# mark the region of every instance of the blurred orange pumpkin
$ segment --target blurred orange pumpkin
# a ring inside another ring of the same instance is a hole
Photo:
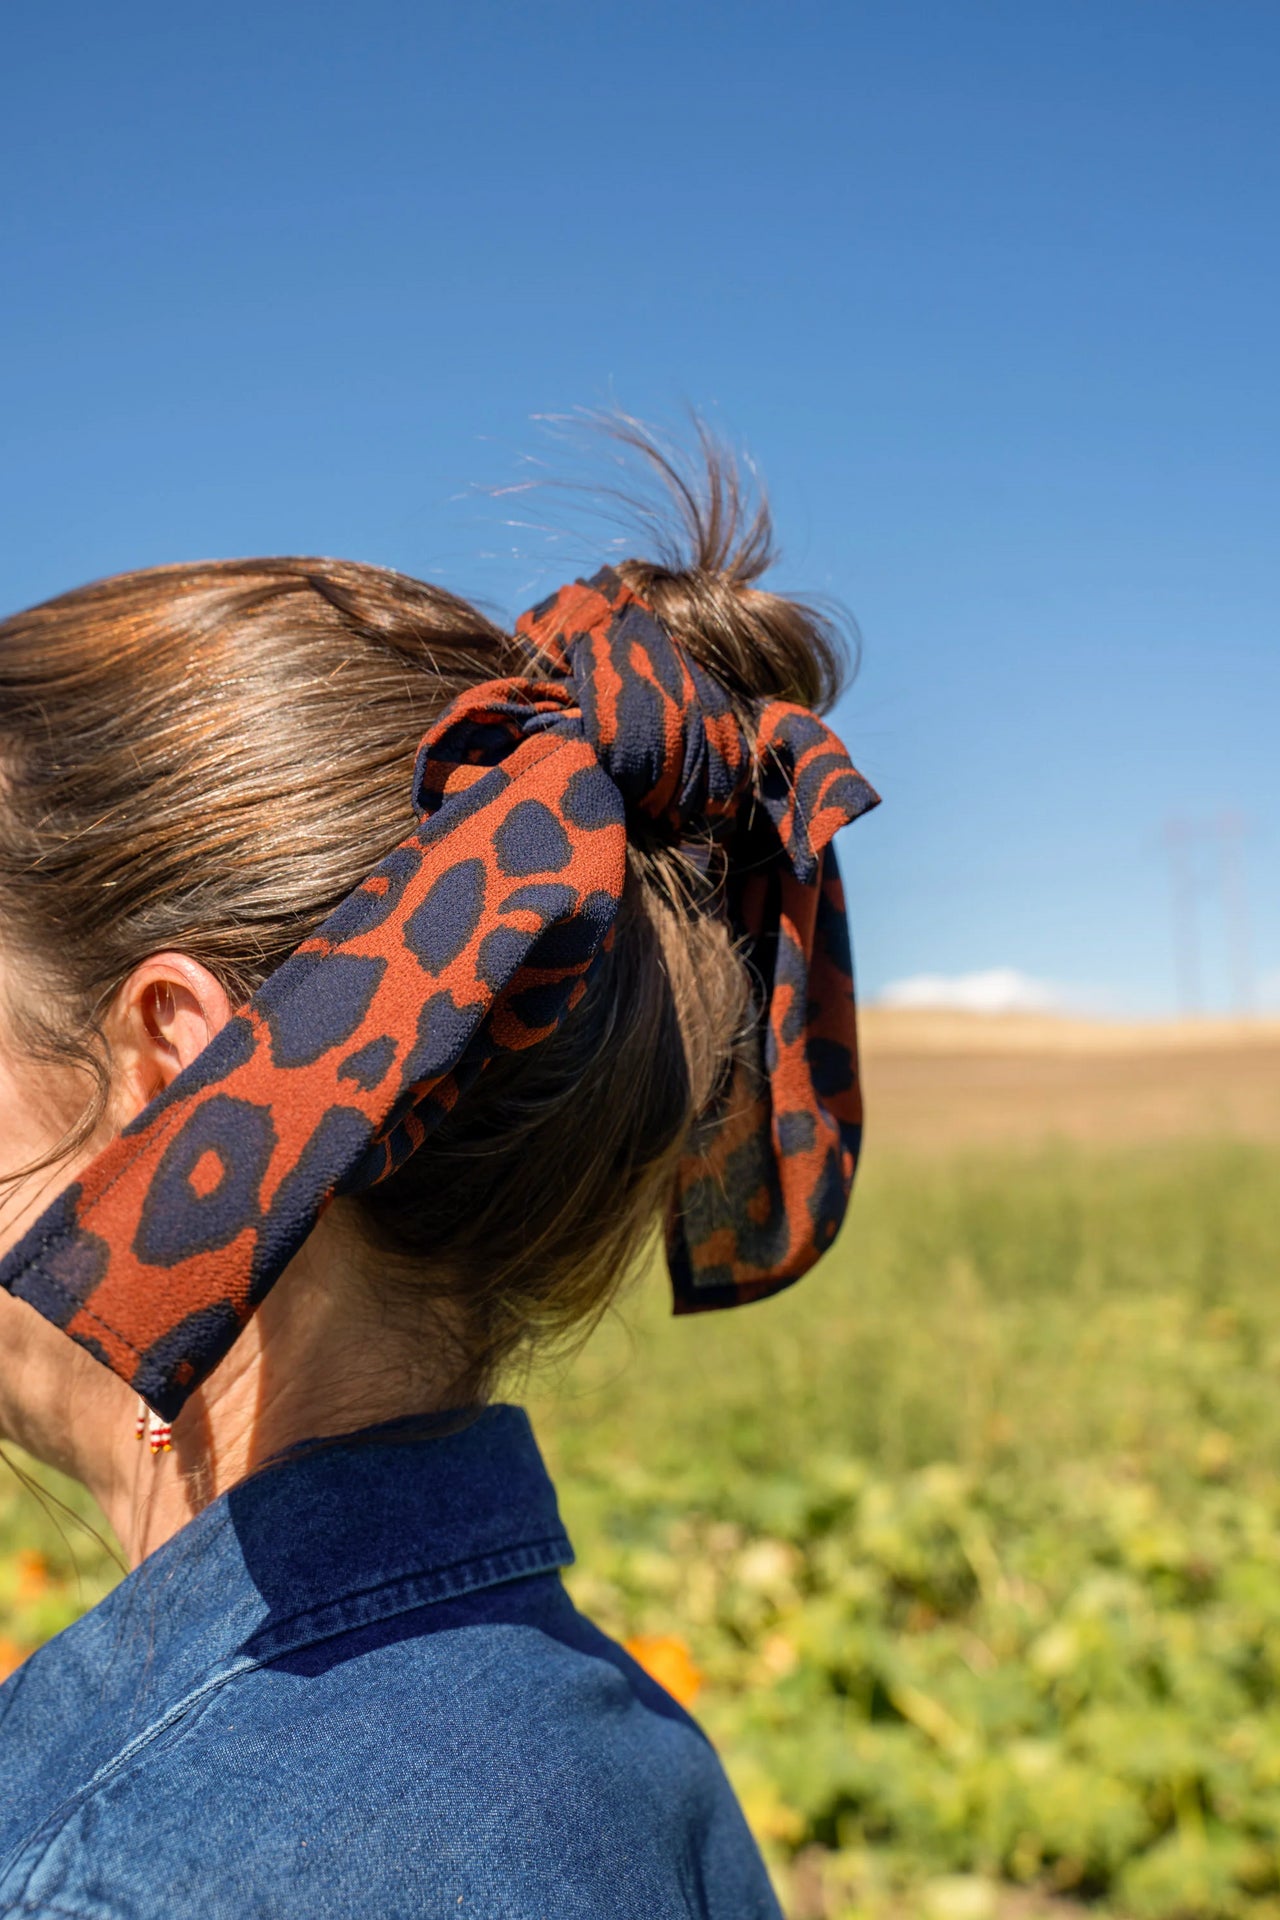
[[[682,1706],[691,1707],[703,1684],[702,1675],[693,1660],[689,1648],[683,1639],[674,1635],[637,1635],[623,1642],[626,1650],[638,1664]]]

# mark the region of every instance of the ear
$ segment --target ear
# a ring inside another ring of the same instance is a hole
[[[209,970],[186,954],[176,951],[154,954],[133,971],[116,994],[106,1024],[114,1071],[116,1126],[124,1126],[198,1056],[232,1015],[233,1007],[223,987]]]

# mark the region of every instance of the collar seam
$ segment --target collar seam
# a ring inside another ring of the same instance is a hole
[[[394,1615],[572,1564],[575,1556],[567,1537],[562,1531],[436,1568],[426,1568],[353,1590],[305,1608],[281,1620],[264,1622],[243,1644],[237,1655],[263,1664],[283,1654]]]

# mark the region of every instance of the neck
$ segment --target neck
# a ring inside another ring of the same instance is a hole
[[[435,1367],[423,1359],[424,1335],[389,1332],[360,1270],[359,1249],[336,1206],[323,1217],[212,1377],[191,1398],[173,1424],[171,1450],[154,1455],[136,1436],[137,1398],[128,1387],[26,1307],[4,1295],[5,1321],[21,1314],[16,1365],[13,1344],[0,1388],[0,1428],[32,1453],[84,1484],[100,1506],[134,1567],[214,1500],[284,1448],[302,1439],[331,1437],[409,1413],[434,1411],[451,1403],[441,1353],[452,1354],[452,1346],[438,1342]]]

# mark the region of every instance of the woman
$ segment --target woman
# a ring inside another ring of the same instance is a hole
[[[685,562],[629,562],[556,594],[506,634],[447,592],[370,566],[286,559],[169,567],[102,580],[0,626],[0,1157],[9,1177],[0,1273],[0,1431],[89,1487],[107,1514],[135,1570],[0,1689],[0,1914],[180,1920],[180,1916],[718,1916],[776,1915],[765,1872],[714,1753],[687,1714],[569,1603],[558,1573],[572,1556],[524,1413],[491,1397],[509,1362],[595,1322],[664,1219],[677,1312],[734,1304],[787,1285],[831,1243],[850,1192],[861,1127],[851,977],[832,834],[876,800],[814,711],[835,697],[839,655],[816,616],[751,584],[771,557],[764,513],[745,523],[733,477],[713,461]]]

